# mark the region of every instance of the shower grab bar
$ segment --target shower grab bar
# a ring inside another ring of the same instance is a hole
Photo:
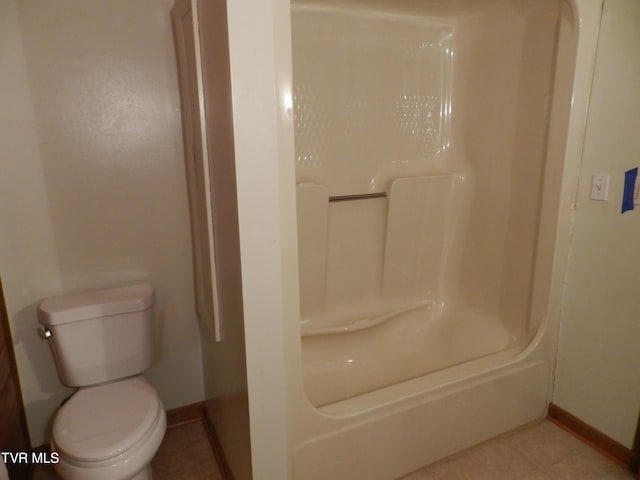
[[[356,200],[361,200],[377,198],[382,198],[387,197],[387,192],[376,192],[378,193],[355,194],[351,195],[347,195],[333,196],[329,197],[329,202],[336,202]]]

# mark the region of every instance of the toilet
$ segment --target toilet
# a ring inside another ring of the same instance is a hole
[[[61,382],[65,385],[79,388],[60,408],[55,416],[51,441],[51,450],[59,453],[59,462],[53,465],[57,474],[66,480],[152,480],[150,462],[161,444],[166,428],[166,412],[156,392],[141,375],[153,362],[153,333],[152,326],[153,288],[146,284],[72,294],[48,298],[41,302],[38,313],[42,336],[48,339]]]

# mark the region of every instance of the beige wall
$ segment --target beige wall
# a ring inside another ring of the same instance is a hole
[[[70,392],[60,385],[47,344],[37,336],[36,307],[41,298],[63,292],[147,281],[155,286],[158,335],[158,360],[147,376],[169,409],[203,399],[200,338],[193,308],[191,254],[176,67],[169,13],[173,0],[100,1],[68,0],[53,2],[34,0],[0,0],[0,214],[0,267],[33,445],[46,442],[46,426],[57,404]]]
[[[637,372],[640,361],[640,253],[637,249],[640,237],[640,209],[620,215],[624,171],[640,165],[640,115],[640,96],[637,89],[640,84],[640,57],[637,52],[640,41],[640,3],[635,0],[606,0],[604,5],[586,134],[565,291],[554,396],[553,402],[627,447],[632,446],[635,427],[640,409],[640,377]],[[604,202],[589,200],[592,173],[611,173],[611,185],[609,201]]]

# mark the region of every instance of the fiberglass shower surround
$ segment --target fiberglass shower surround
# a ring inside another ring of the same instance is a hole
[[[537,331],[540,320],[530,318],[532,291],[560,4],[556,1],[510,2],[484,0],[479,2],[326,3],[299,2],[292,6],[294,98],[303,378],[306,394],[313,405],[322,406],[498,352],[520,353]],[[419,8],[430,7],[429,16]]]

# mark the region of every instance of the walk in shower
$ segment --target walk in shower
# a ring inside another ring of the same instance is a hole
[[[561,4],[558,0],[529,2],[518,0],[412,0],[392,1],[364,0],[349,2],[295,2],[292,7],[293,69],[303,377],[306,394],[314,405],[321,406],[499,352],[520,353],[537,332],[541,319],[530,315],[533,286]]]

